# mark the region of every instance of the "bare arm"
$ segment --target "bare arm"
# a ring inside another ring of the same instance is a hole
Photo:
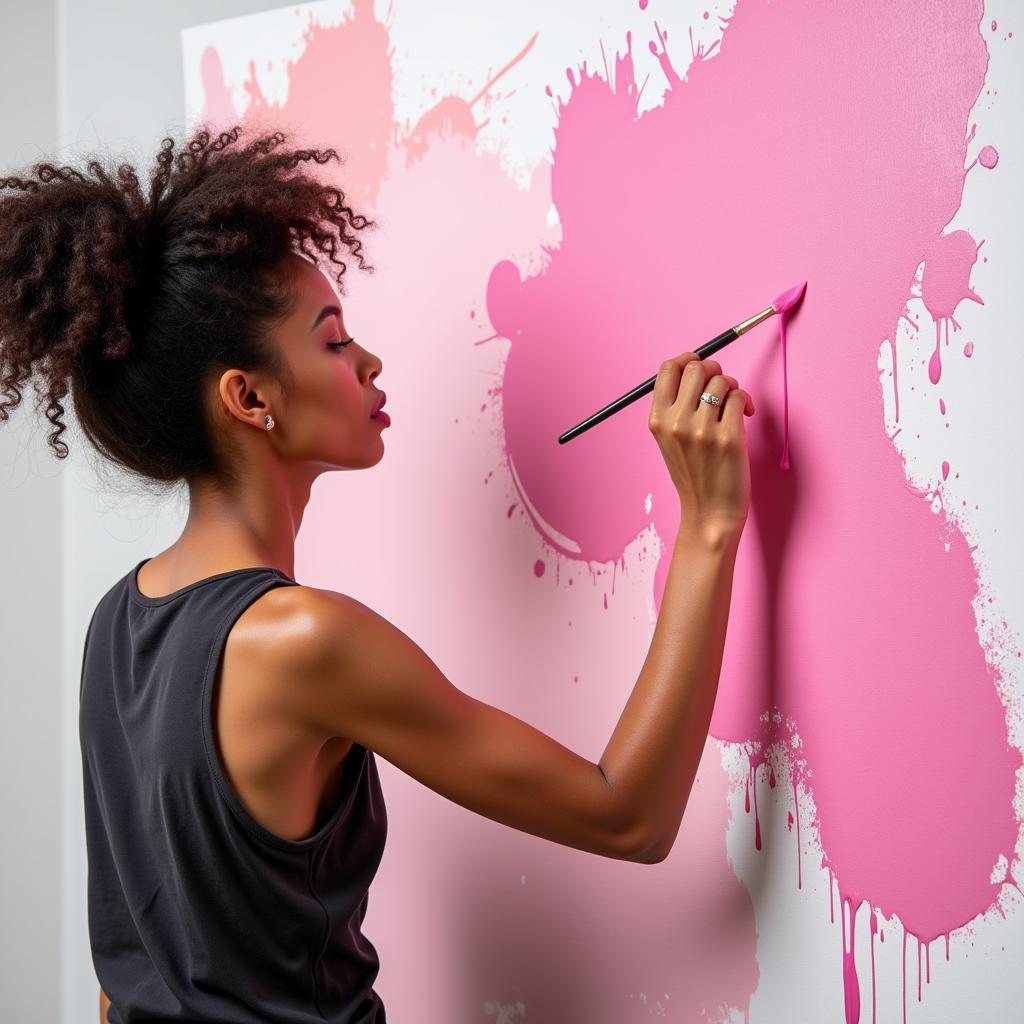
[[[101,987],[100,989],[100,1024],[108,1024],[107,1017],[107,1011],[110,1005],[110,1001]]]
[[[470,696],[452,684],[427,654],[401,630],[358,600],[329,590],[304,587],[274,589],[260,599],[266,610],[268,629],[253,629],[254,642],[267,645],[255,656],[269,659],[281,679],[281,713],[320,737],[346,737],[368,748],[442,796],[488,818],[557,843],[616,859],[646,863],[650,838],[629,807],[623,806],[595,763],[580,756],[527,722]]]
[[[253,634],[276,639],[257,657],[277,663],[282,681],[282,712],[325,739],[337,735],[357,741],[444,797],[493,820],[564,845],[618,859],[652,864],[664,858],[674,842],[708,731],[722,659],[738,532],[705,524],[678,534],[659,618],[643,668],[599,764],[587,760],[529,724],[456,688],[413,639],[357,599],[320,588],[278,588],[264,596],[268,627]]]
[[[661,607],[648,654],[631,695],[598,765],[624,805],[634,807],[648,834],[653,837],[654,860],[665,858],[675,841],[705,743],[716,696],[723,655],[739,531],[708,526],[688,528],[684,524],[676,538]]]

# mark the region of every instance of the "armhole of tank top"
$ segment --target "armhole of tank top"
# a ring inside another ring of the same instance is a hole
[[[245,610],[267,591],[277,586],[299,585],[288,579],[276,577],[261,581],[236,600],[224,617],[215,635],[202,679],[200,706],[200,732],[207,765],[217,791],[237,821],[256,838],[277,849],[289,852],[304,853],[317,847],[334,829],[347,810],[358,777],[362,775],[362,766],[354,763],[365,754],[366,748],[354,742],[349,753],[343,785],[337,805],[324,825],[310,836],[299,840],[286,839],[267,829],[247,811],[227,777],[215,740],[212,712],[212,699],[216,674],[221,664],[228,634],[235,623]]]

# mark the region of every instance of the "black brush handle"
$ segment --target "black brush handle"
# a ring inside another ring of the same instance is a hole
[[[558,437],[558,443],[563,444],[637,400],[653,391],[657,378],[656,374],[645,381]],[[735,328],[731,327],[695,350],[695,354],[702,360],[714,353],[735,339],[739,334]]]

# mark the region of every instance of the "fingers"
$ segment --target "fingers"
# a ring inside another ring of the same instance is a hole
[[[698,412],[715,419],[720,419],[719,414],[725,411],[725,398],[738,390],[744,397],[744,413],[749,416],[754,414],[755,409],[752,397],[742,389],[740,389],[736,378],[730,375],[718,375],[709,379],[704,387],[704,391],[723,399],[722,404],[717,406],[711,403],[700,401]]]
[[[752,398],[743,390],[737,387],[730,390],[722,406],[721,422],[729,431],[740,432],[742,428],[742,418],[744,414],[753,415],[754,409]]]
[[[709,379],[722,373],[722,368],[717,360],[710,358],[696,363],[688,362],[684,368],[679,387],[677,400],[683,409],[695,410],[699,404],[699,395],[706,390]]]
[[[712,420],[717,421],[724,406],[724,400],[731,389],[738,386],[736,379],[728,375],[716,374],[708,379],[701,393],[707,393],[722,399],[722,404],[717,405],[703,400],[698,396],[696,415],[702,420]]]
[[[652,417],[657,413],[668,408],[676,402],[678,395],[680,383],[685,367],[692,362],[701,363],[699,358],[694,352],[684,352],[680,356],[664,361],[660,368],[654,385],[651,412]]]
[[[739,387],[736,377],[723,374],[720,362],[711,358],[702,360],[693,352],[686,352],[674,358],[667,360],[660,366],[654,386],[650,422],[653,428],[657,412],[677,404],[680,409],[689,409],[704,417],[718,420],[730,403],[726,400],[737,392],[743,399],[740,407],[745,415],[753,415],[755,411],[753,400],[749,394]],[[723,399],[722,404],[718,405],[700,401],[700,394],[706,391]]]

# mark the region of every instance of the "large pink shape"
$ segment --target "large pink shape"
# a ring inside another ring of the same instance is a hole
[[[496,330],[513,340],[503,390],[507,443],[520,485],[541,520],[580,545],[582,559],[611,560],[648,524],[644,496],[654,490],[653,517],[661,537],[672,538],[679,508],[646,424],[650,401],[639,402],[562,447],[555,437],[655,370],[663,358],[697,345],[765,305],[781,288],[807,277],[807,295],[789,323],[790,471],[780,469],[783,380],[777,325],[755,330],[718,354],[722,366],[755,395],[759,413],[747,423],[753,467],[753,509],[738,556],[727,649],[711,733],[725,740],[771,739],[760,714],[775,707],[793,720],[802,740],[797,776],[813,793],[825,857],[853,911],[864,898],[926,942],[991,908],[999,888],[988,880],[1000,853],[1012,858],[1018,827],[1012,805],[1020,753],[1008,745],[1005,711],[974,627],[978,572],[961,531],[910,485],[885,426],[876,355],[906,309],[916,268],[926,256],[958,262],[935,276],[945,317],[971,292],[966,282],[977,249],[968,236],[941,243],[943,230],[961,203],[969,112],[983,85],[988,56],[979,28],[981,2],[819,3],[740,0],[714,59],[695,61],[683,82],[664,47],[652,42],[670,86],[661,105],[638,116],[632,55],[616,56],[613,84],[583,67],[559,112],[551,184],[564,236],[543,272],[522,282],[510,263],[494,267],[487,303]],[[847,961],[848,1019],[857,1017],[856,977]],[[660,597],[667,558],[656,579]]]
[[[808,294],[789,327],[791,469],[780,469],[785,387],[776,326],[759,328],[722,352],[719,360],[758,398],[758,415],[749,423],[755,502],[738,560],[728,645],[712,733],[725,740],[772,739],[760,713],[778,706],[800,731],[796,778],[814,792],[820,837],[849,922],[864,898],[928,940],[951,929],[991,905],[990,866],[1014,847],[1013,774],[1021,758],[1007,747],[1004,715],[974,629],[975,568],[956,524],[931,514],[885,434],[875,357],[905,311],[915,268],[925,259],[929,310],[950,321],[960,298],[969,298],[971,240],[942,238],[963,193],[966,117],[984,77],[988,57],[978,31],[981,3],[837,5],[741,0],[715,60],[696,63],[680,82],[652,17],[652,37],[670,87],[662,105],[638,118],[631,56],[616,60],[615,83],[584,73],[560,111],[551,181],[564,235],[544,272],[526,281],[499,254],[522,251],[543,236],[548,169],[540,167],[529,194],[518,191],[488,158],[445,136],[446,127],[471,140],[479,126],[472,99],[446,95],[404,138],[392,119],[389,41],[368,0],[355,0],[352,17],[335,28],[310,30],[284,107],[271,111],[251,74],[249,119],[277,118],[318,144],[334,139],[349,158],[339,176],[350,195],[388,228],[369,247],[382,269],[359,316],[366,337],[380,337],[395,419],[388,461],[375,478],[373,507],[339,497],[349,537],[393,530],[387,547],[339,543],[335,505],[310,507],[302,538],[303,578],[356,591],[446,657],[444,666],[479,695],[543,724],[545,688],[511,675],[500,652],[507,632],[482,634],[452,611],[464,607],[481,624],[484,595],[499,589],[502,614],[536,610],[534,553],[520,578],[495,556],[501,525],[460,516],[469,496],[444,491],[464,480],[437,448],[467,458],[479,438],[448,413],[460,362],[478,337],[471,320],[489,267],[488,312],[494,328],[513,342],[501,390],[508,453],[538,529],[558,548],[544,521],[580,544],[565,556],[611,562],[649,521],[644,498],[654,490],[653,523],[667,541],[676,529],[675,498],[646,426],[643,401],[563,447],[554,440],[565,428],[652,373],[664,356],[696,345],[764,305],[783,287],[808,277]],[[420,881],[433,832],[413,814],[450,815],[429,870],[460,862],[441,936],[463,924],[469,953],[485,956],[484,935],[522,896],[495,891],[495,863],[506,850],[513,882],[527,858],[557,887],[538,891],[526,917],[532,929],[544,912],[548,976],[529,962],[531,1014],[573,998],[550,918],[564,913],[582,964],[604,957],[608,970],[585,984],[598,1002],[626,989],[612,970],[635,967],[613,944],[596,905],[593,932],[581,936],[564,883],[568,862],[581,898],[626,886],[611,864],[505,834],[483,852],[481,819],[426,801],[416,787],[397,787],[385,879],[424,899]],[[741,1006],[758,980],[750,900],[724,858],[724,776],[705,762],[672,859],[644,876],[643,899],[604,907],[622,926],[622,953],[679,955],[677,1015],[695,1017],[705,1003]],[[394,999],[463,1002],[436,970],[438,953],[403,960],[410,902],[396,897],[391,922],[397,948],[381,979],[398,979]],[[218,59],[211,51],[204,65],[211,115],[231,117]],[[470,972],[481,996],[513,983],[504,957]],[[419,588],[374,583],[416,571],[447,589],[426,609]],[[848,1020],[857,1019],[860,997],[851,952],[843,963]],[[488,919],[476,924],[461,900],[474,882],[486,889]],[[654,918],[670,871],[702,888],[674,894],[659,920]],[[592,691],[587,711],[617,712],[623,695]],[[862,913],[851,940],[874,941],[878,918]],[[716,913],[719,942],[688,930]],[[607,659],[614,641],[601,635],[583,648]],[[455,545],[477,557],[433,564]],[[421,924],[425,944],[437,941],[438,921]],[[550,619],[576,607],[570,589]],[[443,514],[422,497],[444,490]],[[522,59],[532,38],[509,45]],[[524,950],[526,925],[510,946]]]

